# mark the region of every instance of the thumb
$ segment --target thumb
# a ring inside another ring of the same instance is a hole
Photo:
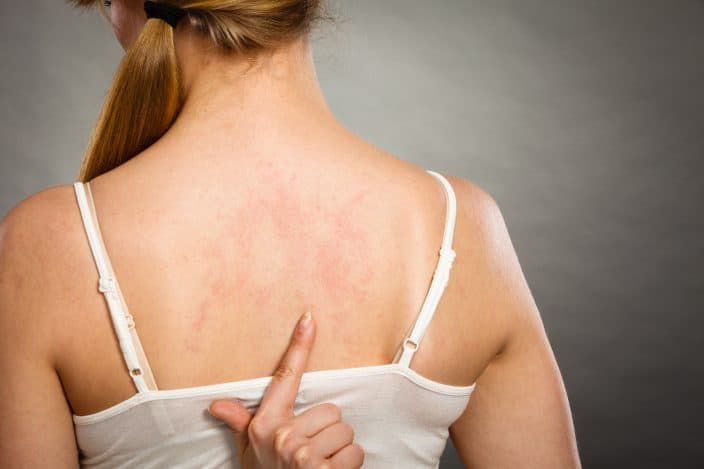
[[[245,407],[238,403],[228,400],[214,400],[208,408],[208,412],[214,417],[224,422],[232,431],[240,455],[243,454],[248,443],[248,434],[247,430],[250,422],[253,417]]]

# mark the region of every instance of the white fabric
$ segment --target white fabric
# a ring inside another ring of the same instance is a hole
[[[101,235],[88,183],[75,182],[74,187],[83,222],[99,275],[98,290],[104,293],[128,372],[133,379],[137,393],[112,407],[90,415],[73,416],[81,467],[200,468],[239,468],[232,436],[225,424],[210,416],[206,409],[214,399],[236,398],[252,412],[256,411],[271,376],[210,385],[169,390],[158,390],[109,260]],[[414,326],[390,364],[351,368],[310,371],[303,374],[294,408],[295,415],[324,402],[331,402],[341,407],[343,420],[355,429],[355,442],[365,450],[364,468],[437,468],[449,434],[448,427],[464,412],[475,385],[457,386],[440,383],[421,376],[409,367],[413,355],[418,348],[448,281],[455,254],[452,244],[456,214],[456,198],[449,181],[437,172],[426,170],[441,182],[445,190],[447,204],[445,229],[438,262],[429,290]]]

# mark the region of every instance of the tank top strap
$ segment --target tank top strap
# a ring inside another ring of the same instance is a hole
[[[425,170],[439,180],[444,189],[446,197],[446,218],[442,242],[439,252],[439,259],[435,269],[429,289],[415,323],[410,333],[404,340],[396,356],[399,364],[405,367],[409,367],[413,355],[419,347],[426,330],[432,319],[449,280],[450,271],[456,254],[452,247],[456,217],[456,197],[452,186],[444,176],[432,170]]]
[[[143,392],[157,389],[151,369],[138,336],[133,318],[129,312],[115,275],[102,238],[89,183],[77,181],[73,184],[84,227],[99,276],[98,281],[98,291],[104,294],[113,325],[128,372],[138,392]]]

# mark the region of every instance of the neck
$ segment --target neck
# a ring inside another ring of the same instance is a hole
[[[312,131],[332,133],[341,129],[325,100],[317,78],[307,38],[302,38],[277,50],[260,52],[254,57],[227,56],[209,51],[202,38],[191,33],[179,31],[175,38],[177,58],[182,71],[185,99],[182,109],[174,124],[162,139],[165,146],[169,141],[188,151],[176,151],[180,158],[198,157],[190,142],[197,146],[201,154],[203,150],[218,159],[219,149],[237,148],[237,154],[246,154],[248,158],[259,155],[278,156],[282,148],[301,148]],[[232,151],[222,153],[222,158],[237,159]],[[173,152],[169,151],[170,164],[174,163]]]

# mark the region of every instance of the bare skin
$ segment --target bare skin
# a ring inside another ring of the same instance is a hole
[[[315,310],[317,333],[305,371],[389,364],[420,308],[436,264],[445,217],[445,197],[439,182],[418,167],[363,141],[339,123],[326,105],[305,39],[262,57],[258,65],[242,76],[247,64],[206,52],[202,39],[179,29],[176,33],[177,52],[189,93],[181,115],[163,138],[125,164],[91,181],[104,241],[160,389],[173,389],[268,376],[276,369],[300,311]],[[70,184],[65,184],[40,191],[16,205],[0,223],[0,331],[0,370],[6,382],[0,389],[0,459],[5,467],[33,466],[76,467],[76,447],[71,414],[85,415],[105,409],[135,394],[123,363],[102,296],[95,290],[96,272]],[[439,382],[462,386],[478,382],[465,412],[449,429],[463,464],[469,467],[580,468],[567,394],[544,329],[496,201],[471,181],[447,175],[457,194],[458,210],[454,246],[457,255],[443,299],[411,365],[417,373]],[[127,45],[144,20],[140,1],[113,2],[116,36]]]

